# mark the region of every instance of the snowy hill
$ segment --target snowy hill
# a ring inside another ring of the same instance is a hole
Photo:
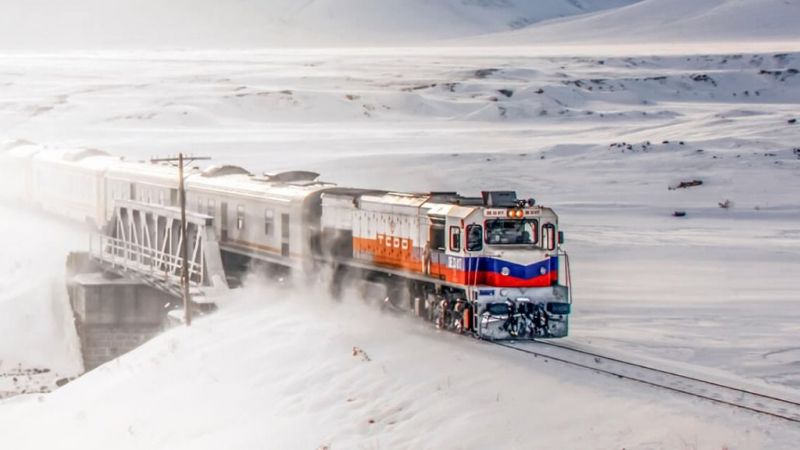
[[[78,339],[74,329],[72,313],[69,308],[63,273],[66,253],[81,248],[85,239],[85,232],[56,227],[35,214],[23,213],[6,205],[0,205],[0,214],[4,219],[0,234],[0,245],[4,250],[0,263],[0,325],[4,338],[0,342],[0,399],[21,392],[42,392],[55,388],[55,381],[64,377],[74,377],[82,371]]]
[[[1,2],[0,10],[0,49],[118,48],[217,48],[240,47],[247,48],[312,45],[322,46],[339,45],[363,46],[388,44],[399,45],[419,43],[437,39],[465,37],[520,28],[540,21],[629,4],[637,0],[411,0],[244,0],[233,2],[219,0],[125,1],[80,0],[55,4],[47,0],[34,0],[25,2]]]
[[[701,42],[741,42],[764,41],[795,42],[795,49],[800,38],[800,0],[645,0],[620,7],[585,15],[554,20],[538,24],[516,32],[502,33],[478,42],[496,45],[516,44],[533,45],[560,43],[588,45],[601,44],[638,44],[674,42],[692,43]]]
[[[381,314],[366,305],[326,302],[318,292],[292,296],[284,292],[256,288],[240,293],[218,313],[196,323],[191,329],[177,328],[137,350],[92,372],[50,395],[21,397],[0,404],[0,441],[10,448],[43,449],[285,449],[486,449],[490,448],[639,449],[793,449],[800,433],[789,424],[764,419],[606,377],[589,375],[576,369],[506,351],[485,343],[438,332],[421,324]]]
[[[527,45],[678,42],[718,41],[798,41],[797,24],[800,17],[800,0],[391,0],[244,0],[229,2],[219,0],[123,1],[82,0],[55,3],[47,0],[33,0],[25,2],[0,2],[0,50],[32,50],[135,48],[216,48],[263,48],[288,47],[456,45]]]

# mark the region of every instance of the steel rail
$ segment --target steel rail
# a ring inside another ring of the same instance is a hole
[[[536,344],[546,345],[584,354],[590,356],[604,359],[610,361],[635,367],[672,376],[676,376],[680,378],[734,391],[753,396],[785,403],[794,406],[800,407],[800,402],[785,399],[741,388],[739,388],[691,376],[649,366],[643,364],[626,361],[604,355],[599,354],[586,350],[547,341],[535,340]]]
[[[800,402],[780,398],[707,380],[702,379],[615,358],[583,350],[548,342],[533,341],[538,344],[549,346],[591,357],[599,364],[601,360],[609,361],[621,365],[643,370],[663,376],[672,378],[672,381],[684,382],[688,381],[720,389],[724,389],[745,396],[749,396],[754,400],[765,400],[782,403],[792,408],[798,407],[797,415],[789,413],[778,412],[762,409],[733,401],[723,399],[685,389],[669,385],[668,381],[658,382],[627,374],[569,359],[566,355],[556,356],[526,348],[513,345],[507,342],[499,341],[487,341],[493,344],[516,351],[591,370],[616,377],[675,392],[699,398],[760,414],[800,424]]]

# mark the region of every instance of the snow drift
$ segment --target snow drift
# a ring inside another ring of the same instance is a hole
[[[137,350],[90,373],[49,396],[20,397],[0,404],[0,436],[14,448],[113,449],[313,449],[574,448],[617,449],[621,448],[790,449],[800,435],[786,425],[757,419],[749,415],[640,387],[507,352],[485,343],[433,331],[425,325],[385,315],[366,305],[329,302],[323,293],[292,295],[284,291],[252,289],[238,292],[222,310],[188,328],[174,329]]]
[[[56,386],[51,382],[58,378],[75,376],[82,371],[79,345],[67,296],[65,281],[65,255],[71,250],[81,248],[85,239],[85,233],[56,226],[37,215],[23,212],[0,205],[0,215],[3,219],[3,224],[0,228],[0,248],[4,249],[0,263],[0,348],[0,398],[8,391],[31,390],[31,385],[25,386],[23,380],[10,380],[21,369],[48,369],[47,376],[39,377],[47,380],[26,380],[44,383],[43,388],[50,389]]]

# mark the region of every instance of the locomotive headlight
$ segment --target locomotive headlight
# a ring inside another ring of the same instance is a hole
[[[517,210],[516,213],[516,217],[519,218],[523,218],[524,216],[524,211],[522,210]]]
[[[547,272],[547,268],[543,266],[543,267],[540,268],[540,273],[541,275],[545,275]]]
[[[504,276],[508,276],[510,273],[510,269],[507,267],[503,267],[501,270],[501,274]]]

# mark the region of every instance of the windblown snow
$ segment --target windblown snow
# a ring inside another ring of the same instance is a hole
[[[0,72],[0,152],[28,142],[57,147],[92,147],[133,159],[184,152],[212,155],[218,162],[244,165],[255,172],[308,168],[341,185],[415,191],[513,189],[558,211],[571,256],[576,299],[569,343],[792,396],[798,396],[800,257],[800,58],[797,0],[573,0],[239,1],[109,2],[78,0],[56,10],[50,2],[0,3],[0,35],[5,49]],[[26,393],[0,402],[0,445],[11,448],[394,448],[795,449],[800,433],[790,425],[545,361],[528,359],[348,300],[336,304],[302,280],[279,286],[255,279],[190,329],[173,329],[139,349],[48,394],[57,379],[78,375],[77,345],[62,285],[66,252],[85,247],[85,229],[38,214],[2,206],[0,280],[0,396]],[[703,180],[703,185],[676,189],[689,180]],[[313,45],[403,48],[317,48]],[[288,43],[308,49],[277,49]],[[231,46],[253,50],[217,51]]]

